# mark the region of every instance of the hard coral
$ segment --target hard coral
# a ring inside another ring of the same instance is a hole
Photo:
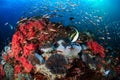
[[[54,54],[50,56],[46,62],[47,63],[45,63],[47,68],[51,70],[50,71],[54,74],[62,74],[66,73],[66,69],[67,70],[65,66],[66,64],[67,66],[67,62],[64,56],[60,54]]]

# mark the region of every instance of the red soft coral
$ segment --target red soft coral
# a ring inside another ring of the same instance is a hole
[[[12,54],[15,60],[15,64],[17,62],[20,64],[15,65],[14,70],[15,70],[15,74],[17,74],[22,71],[25,72],[29,73],[32,70],[33,66],[31,63],[29,63],[28,59],[27,59],[31,53],[32,53],[38,48],[38,44],[39,45],[42,43],[38,43],[34,42],[34,38],[40,42],[44,41],[49,38],[48,37],[48,36],[44,34],[42,34],[43,31],[41,30],[45,29],[46,25],[45,27],[45,22],[41,19],[29,19],[25,20],[24,22],[24,20],[18,24],[19,26],[17,30],[13,36],[12,41],[12,49],[11,56]],[[7,60],[9,58],[6,56],[3,57]],[[23,69],[23,70],[21,69],[22,67]]]
[[[3,71],[3,67],[4,66],[0,65],[0,80],[3,80],[3,78],[5,74],[4,69]]]
[[[14,74],[19,74],[21,72],[21,68],[20,65],[15,65],[14,70]]]
[[[29,45],[25,45],[23,49],[24,53],[23,56],[25,57],[29,56],[30,53],[36,49],[37,45],[35,44],[27,44]]]
[[[105,57],[104,49],[100,44],[95,41],[89,41],[87,44],[90,50],[91,49],[92,50],[94,54],[98,54],[102,57]]]
[[[27,30],[25,26],[25,24],[20,24],[19,26],[19,30],[24,34],[22,35],[26,35],[27,34]]]
[[[9,59],[8,56],[9,55],[4,55],[2,56],[5,61],[7,61]]]
[[[23,35],[22,37],[19,31],[18,31],[13,35],[12,42],[12,53],[13,53],[15,58],[19,57],[18,56],[18,55],[22,49],[21,46],[22,41],[23,43]]]
[[[11,53],[7,53],[9,54],[3,54],[2,56],[5,61],[6,61],[13,57],[13,54]]]
[[[32,69],[33,68],[32,64],[30,64],[28,60],[26,58],[22,57],[18,59],[20,60],[19,61],[23,64],[22,65],[24,68],[24,72],[29,73]]]

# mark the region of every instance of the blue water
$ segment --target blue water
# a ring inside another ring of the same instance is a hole
[[[108,45],[115,48],[120,47],[120,24],[120,11],[119,7],[120,3],[120,0],[0,0],[0,50],[11,41],[12,35],[14,34],[17,21],[19,21],[21,17],[25,17],[40,16],[46,15],[52,17],[49,19],[53,22],[63,22],[61,23],[65,25],[63,26],[75,26],[81,31],[91,30],[95,35],[97,40],[103,44],[108,43]],[[8,24],[12,25],[12,29],[9,25]]]

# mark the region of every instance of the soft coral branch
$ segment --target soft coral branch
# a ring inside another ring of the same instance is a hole
[[[102,57],[106,57],[105,56],[104,50],[105,51],[103,47],[98,43],[95,41],[89,41],[87,44],[90,50],[91,49],[92,50],[94,54],[98,54]]]

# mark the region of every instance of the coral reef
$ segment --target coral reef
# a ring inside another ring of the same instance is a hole
[[[115,57],[109,58],[111,57],[109,56],[113,54],[108,55],[108,51],[101,45],[96,41],[92,38],[94,38],[93,34],[89,34],[88,32],[84,32],[80,33],[76,28],[69,27],[65,27],[60,23],[54,23],[45,18],[35,18],[31,17],[33,18],[25,18],[20,20],[17,27],[16,31],[13,36],[12,38],[12,42],[7,46],[6,45],[5,51],[1,52],[2,54],[1,62],[0,67],[0,80],[110,80],[119,78],[120,72],[119,57]],[[118,52],[120,51],[116,52],[114,53],[120,53]]]

